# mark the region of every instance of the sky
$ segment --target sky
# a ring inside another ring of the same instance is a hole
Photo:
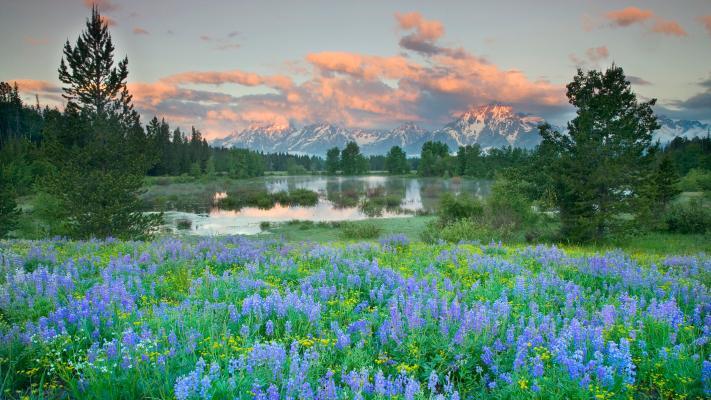
[[[211,140],[250,126],[297,126],[326,121],[349,127],[388,129],[411,120],[429,129],[440,127],[471,107],[494,103],[510,105],[518,112],[540,115],[559,125],[573,115],[565,95],[565,87],[578,69],[603,69],[614,63],[623,68],[640,100],[658,99],[657,112],[675,118],[711,120],[711,0],[604,1],[560,0],[435,1],[395,0],[324,1],[154,0],[103,0],[96,3],[109,24],[118,57],[129,57],[129,88],[144,122],[156,115],[174,126],[197,127]],[[36,94],[42,104],[63,106],[57,71],[65,41],[75,42],[90,12],[92,0],[0,0],[0,81],[17,82],[24,98],[34,104]]]

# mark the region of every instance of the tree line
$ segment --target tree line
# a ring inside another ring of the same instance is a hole
[[[415,170],[422,177],[462,176],[502,180],[511,184],[501,186],[517,192],[509,197],[528,201],[557,212],[563,237],[573,241],[599,240],[611,233],[626,229],[633,223],[655,228],[678,192],[680,174],[695,176],[689,185],[708,186],[711,157],[711,138],[676,139],[664,148],[652,142],[652,133],[660,127],[652,110],[655,100],[639,102],[621,68],[613,66],[604,71],[578,71],[565,93],[577,113],[562,133],[545,124],[539,128],[543,141],[535,150],[509,148],[484,150],[479,145],[461,146],[453,155],[446,144],[433,141],[424,143],[419,158],[409,158],[399,146],[393,146],[385,156],[364,157],[355,141],[328,150],[325,159],[314,156],[260,153],[244,149],[212,148],[196,127],[186,133],[155,117],[142,127],[127,87],[128,58],[115,62],[112,38],[96,7],[74,45],[66,42],[58,71],[66,106],[63,111],[22,103],[17,85],[0,82],[0,237],[15,228],[19,211],[15,199],[36,189],[43,198],[44,212],[60,225],[55,231],[77,238],[114,236],[135,239],[150,235],[160,223],[161,215],[141,213],[140,196],[145,175],[223,175],[241,179],[263,175],[266,170],[283,170],[294,174],[324,171],[329,174],[358,175],[374,170],[406,175]],[[682,218],[698,220],[693,213]]]

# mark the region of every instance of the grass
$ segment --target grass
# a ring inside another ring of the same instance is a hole
[[[289,223],[279,224],[270,226],[269,231],[259,236],[272,237],[278,237],[291,242],[311,241],[320,243],[340,240],[343,239],[342,232],[339,224],[325,223],[315,223],[308,221],[294,221]],[[381,231],[379,237],[395,234],[403,234],[413,241],[419,240],[419,236],[427,224],[435,220],[435,217],[429,216],[412,216],[414,217],[392,218],[383,218],[354,221],[348,223],[357,227],[362,225],[366,226],[375,224]]]
[[[672,254],[680,254],[691,255],[701,253],[711,254],[711,235],[692,235],[668,233],[657,233],[653,232],[600,244],[593,244],[582,246],[573,246],[560,243],[546,243],[566,248],[582,249],[586,251],[603,252],[618,249],[635,253],[642,252],[655,255]],[[344,239],[339,224],[327,223],[315,223],[308,221],[293,221],[283,224],[271,224],[267,232],[260,236],[267,237],[278,237],[290,242],[310,241],[323,243]],[[400,218],[385,218],[369,219],[349,222],[354,225],[370,225],[374,224],[381,229],[380,237],[401,233],[413,241],[420,241],[420,235],[425,229],[428,224],[436,220],[435,216],[413,216]],[[508,243],[520,246],[529,244],[523,241]]]

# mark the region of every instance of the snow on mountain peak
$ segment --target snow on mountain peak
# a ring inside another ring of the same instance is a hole
[[[478,144],[483,148],[502,147],[509,146],[533,149],[541,140],[537,127],[546,121],[538,116],[515,112],[511,106],[500,104],[491,104],[470,108],[453,121],[441,128],[430,132],[413,122],[405,122],[391,130],[348,128],[326,122],[316,123],[298,128],[288,124],[272,124],[252,125],[228,137],[216,140],[212,143],[217,146],[240,147],[267,152],[288,152],[304,154],[324,155],[329,148],[336,147],[343,148],[350,141],[356,141],[364,154],[384,154],[393,146],[399,146],[409,155],[418,155],[425,141],[439,141],[447,144],[451,151],[456,151],[459,146]],[[654,135],[655,141],[668,142],[679,136],[687,137],[704,136],[709,133],[710,125],[697,121],[673,120],[664,116],[659,116],[659,121],[662,126]]]

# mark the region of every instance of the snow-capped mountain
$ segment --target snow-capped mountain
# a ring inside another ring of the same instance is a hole
[[[473,108],[462,114],[459,118],[433,133],[433,139],[447,143],[452,150],[464,145],[469,145],[477,143],[483,148],[512,146],[514,147],[533,148],[539,143],[541,139],[538,133],[538,126],[545,122],[541,117],[518,113],[514,113],[512,107],[497,104]]]
[[[290,125],[251,126],[228,137],[214,141],[213,145],[217,146],[246,148],[266,152],[284,152],[319,155],[323,156],[329,148],[336,147],[343,148],[350,141],[356,141],[365,155],[384,154],[393,146],[400,146],[408,155],[418,155],[425,141],[434,140],[446,143],[453,153],[462,145],[478,144],[483,148],[490,148],[510,146],[532,149],[541,142],[541,138],[538,132],[538,126],[545,122],[543,118],[532,115],[514,112],[511,106],[496,104],[470,108],[458,118],[439,129],[430,132],[410,121],[390,130],[380,130],[353,128],[348,128],[328,123],[311,124],[300,128]],[[673,120],[661,115],[658,120],[662,126],[655,134],[654,138],[665,144],[678,136],[688,137],[706,136],[710,125],[697,121]]]
[[[658,121],[661,126],[661,128],[655,132],[653,137],[656,142],[658,140],[662,143],[666,143],[671,141],[676,137],[683,137],[689,139],[696,137],[702,137],[706,136],[711,128],[711,124],[706,124],[699,121],[689,120],[674,120],[665,116],[658,116]]]

